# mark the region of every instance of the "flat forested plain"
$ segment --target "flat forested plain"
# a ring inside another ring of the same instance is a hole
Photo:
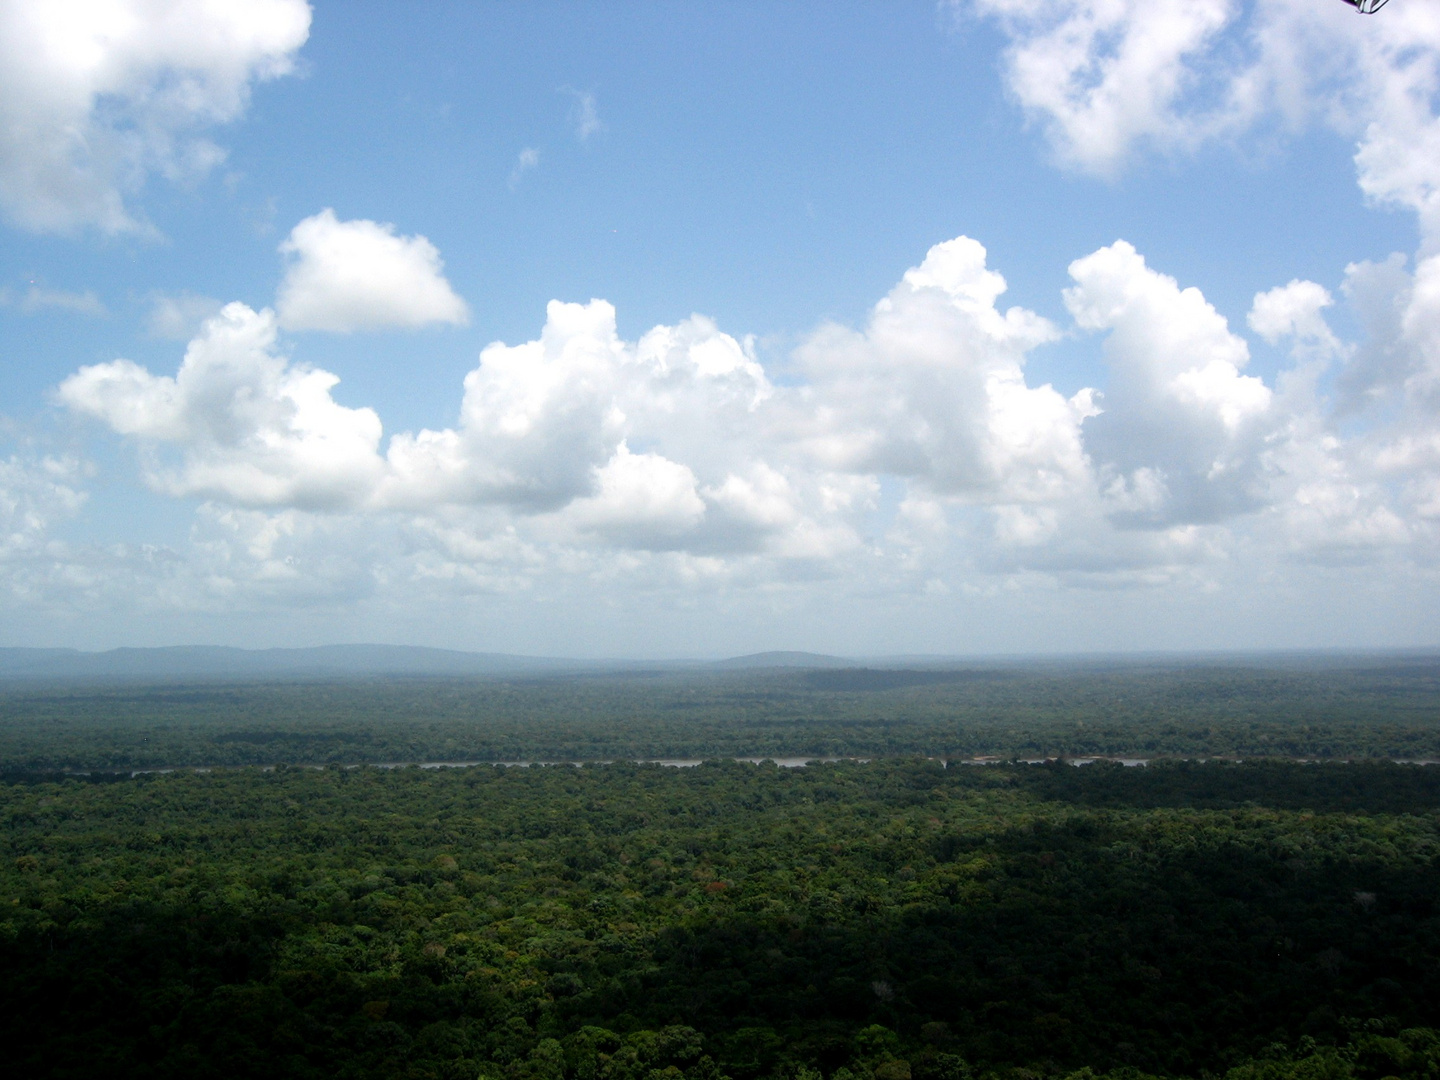
[[[1151,665],[593,675],[536,679],[73,685],[11,684],[0,693],[0,810],[7,849],[0,863],[0,1033],[15,1076],[483,1077],[496,1080],[1006,1080],[1225,1076],[1232,1080],[1435,1080],[1440,1064],[1440,767],[1390,761],[1439,756],[1440,700],[1433,657],[1342,664]],[[1152,758],[1150,766],[940,762],[982,754],[1007,758],[1107,754]],[[612,759],[610,764],[381,769],[363,761]],[[729,759],[764,755],[870,757],[787,769]],[[709,758],[693,769],[637,763],[643,757]]]
[[[0,769],[31,771],[234,765],[738,757],[834,756],[1039,757],[1058,755],[1440,759],[1440,657],[1432,655],[1331,658],[1294,657],[1252,662],[1042,663],[897,669],[621,672],[511,678],[390,678],[271,682],[204,680],[156,685],[139,682],[0,682]]]

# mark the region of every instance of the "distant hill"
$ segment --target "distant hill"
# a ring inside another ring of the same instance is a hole
[[[845,668],[858,666],[856,661],[834,656],[798,651],[771,651],[746,655],[713,662],[710,667],[720,669],[731,670],[777,668],[817,669],[822,668]]]

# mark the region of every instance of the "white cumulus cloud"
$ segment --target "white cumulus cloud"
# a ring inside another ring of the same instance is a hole
[[[1120,241],[1073,263],[1069,271],[1076,284],[1065,291],[1065,301],[1080,328],[1108,332],[1106,352],[1111,374],[1100,415],[1090,422],[1086,444],[1102,467],[1113,475],[1109,489],[1121,512],[1138,520],[1161,522],[1217,520],[1257,505],[1262,498],[1256,473],[1258,444],[1270,433],[1272,390],[1260,378],[1241,374],[1249,359],[1249,348],[1195,287],[1182,289],[1175,279],[1151,269],[1130,244]]]
[[[188,552],[161,574],[151,555],[123,562],[193,604],[385,601],[477,594],[559,596],[580,580],[597,589],[811,595],[832,587],[861,595],[980,596],[1001,589],[1215,589],[1219,582],[1304,566],[1419,565],[1440,529],[1440,414],[1434,388],[1437,293],[1430,261],[1353,266],[1338,292],[1297,280],[1257,295],[1247,321],[1254,332],[1292,357],[1274,381],[1247,373],[1249,345],[1199,291],[1154,268],[1123,240],[1074,261],[1063,299],[1074,324],[1063,330],[1025,308],[1001,306],[1005,283],[978,242],[962,237],[936,245],[875,306],[862,326],[822,325],[799,342],[786,381],[771,380],[750,342],[697,315],[625,340],[609,302],[551,303],[533,341],[489,344],[465,379],[454,425],[385,435],[376,411],[343,407],[331,395],[336,376],[289,362],[276,348],[277,315],[232,303],[203,326],[173,377],[121,360],[81,369],[59,387],[59,401],[136,443],[147,482],[162,494],[207,498]],[[1105,389],[1066,395],[1026,378],[1027,354],[1063,333],[1104,336]],[[1360,343],[1341,340],[1325,316],[1342,301],[1371,329]]]
[[[1338,352],[1339,343],[1323,316],[1323,310],[1333,305],[1333,297],[1323,286],[1311,281],[1293,280],[1287,284],[1256,295],[1246,323],[1271,345],[1286,337],[1292,336],[1325,352]]]
[[[1040,120],[1060,161],[1088,171],[1110,175],[1121,165],[1136,142],[1165,146],[1193,141],[1214,124],[1214,117],[1195,118],[1185,107],[1204,76],[1196,60],[1202,57],[1239,8],[1238,0],[973,0],[973,10],[996,19],[1012,40],[1004,61],[1008,86],[1024,108]]]
[[[176,376],[156,376],[126,359],[82,368],[59,385],[58,399],[72,410],[100,419],[117,433],[133,437],[149,450],[145,467],[148,481],[158,489],[177,496],[212,495],[242,505],[292,505],[312,509],[360,502],[379,479],[381,422],[373,410],[340,407],[329,395],[338,378],[327,372],[295,366],[274,352],[276,326],[274,314],[233,302],[207,323],[188,348]],[[179,460],[161,450],[174,448]]]
[[[1391,3],[1381,15],[1363,19],[1335,0],[956,0],[954,9],[992,19],[1009,39],[1004,62],[1005,85],[1039,125],[1063,165],[1110,177],[1123,168],[1138,148],[1188,152],[1208,140],[1233,138],[1275,126],[1295,130],[1318,122],[1356,140],[1359,186],[1374,200],[1417,210],[1427,235],[1440,231],[1440,124],[1435,99],[1440,87],[1440,7],[1429,2]]]
[[[340,221],[329,208],[298,223],[279,249],[289,261],[277,295],[276,308],[285,329],[345,332],[393,327],[412,328],[437,323],[462,325],[468,321],[468,308],[445,279],[439,251],[423,236],[397,236],[393,225],[364,220]]]
[[[205,129],[236,119],[245,110],[253,84],[292,72],[296,53],[309,36],[310,8],[303,0],[248,0],[244,3],[219,3],[212,0],[6,0],[0,4],[0,210],[13,223],[36,232],[67,232],[90,225],[111,234],[144,227],[127,202],[154,172],[176,181],[205,173],[224,157],[224,151],[203,136]]]
[[[963,237],[935,246],[877,306],[863,332],[837,326],[822,327],[796,354],[809,384],[791,403],[795,433],[813,460],[837,471],[891,474],[913,478],[938,492],[977,498],[1044,499],[1084,475],[1088,467],[1080,436],[1080,423],[1096,410],[1091,390],[1067,399],[1048,385],[1028,386],[1023,371],[1026,351],[1057,336],[1057,329],[1036,314],[1015,306],[1002,312],[995,303],[1006,288],[1003,276],[986,267],[986,251],[977,241]]]
[[[594,491],[596,470],[614,455],[624,435],[623,416],[616,401],[617,377],[624,365],[625,344],[616,336],[614,307],[600,300],[585,305],[551,302],[541,338],[516,346],[494,343],[482,352],[479,366],[466,376],[459,426],[394,436],[388,454],[391,469],[380,497],[388,504],[422,506],[440,503],[498,502],[539,510],[554,509]]]
[[[696,476],[690,468],[654,453],[633,454],[623,441],[612,459],[596,472],[596,494],[576,501],[569,515],[570,521],[582,530],[594,531],[630,547],[676,547],[679,539],[699,524],[707,509],[696,490]]]

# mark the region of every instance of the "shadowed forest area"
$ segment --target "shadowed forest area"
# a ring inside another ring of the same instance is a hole
[[[1383,759],[1426,756],[1435,732],[1434,668],[1406,665],[1313,673],[1253,669],[1014,670],[974,673],[832,671],[309,683],[45,686],[11,683],[2,698],[4,859],[0,863],[0,1029],[16,1069],[30,1076],[424,1077],[511,1080],[1007,1080],[1222,1076],[1232,1080],[1431,1080],[1440,1075],[1440,768]],[[949,765],[922,755],[1104,753],[1151,755],[1145,768],[1106,763]],[[616,757],[611,764],[383,769],[351,762],[482,757]],[[871,756],[789,769],[727,759],[766,753]],[[622,760],[649,755],[711,758],[689,769]],[[131,775],[126,769],[202,763],[220,768]],[[1302,764],[1288,757],[1344,755],[1356,761]],[[1184,760],[1218,752],[1256,760]]]

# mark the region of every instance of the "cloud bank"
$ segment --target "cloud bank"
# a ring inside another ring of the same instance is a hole
[[[1199,292],[1154,268],[1124,240],[1073,261],[1063,299],[1074,324],[1062,328],[1023,308],[1002,306],[1005,283],[975,239],[939,243],[875,305],[863,326],[819,326],[794,349],[791,378],[777,383],[748,343],[700,315],[623,340],[611,304],[552,302],[533,341],[490,344],[466,378],[453,426],[384,435],[380,413],[334,401],[335,375],[285,358],[276,313],[232,303],[204,325],[174,375],[154,374],[126,360],[81,368],[58,388],[58,401],[135,444],[145,481],[158,493],[204,500],[187,564],[224,552],[225,603],[292,589],[333,599],[444,582],[451,593],[514,594],[569,580],[671,590],[803,591],[827,580],[842,588],[931,595],[1006,587],[1213,588],[1236,571],[1262,575],[1287,566],[1403,566],[1430,575],[1440,513],[1439,359],[1433,346],[1440,288],[1397,262],[1349,267],[1340,296],[1374,323],[1365,341],[1343,342],[1324,318],[1336,298],[1317,283],[1296,281],[1257,295],[1247,323],[1261,339],[1289,349],[1293,360],[1272,383],[1246,372],[1251,346]],[[1026,379],[1027,355],[1066,332],[1101,336],[1109,372],[1105,387],[1068,395]]]

